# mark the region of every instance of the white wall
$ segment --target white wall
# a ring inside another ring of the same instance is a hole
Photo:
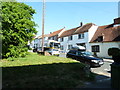
[[[85,33],[84,34],[84,38],[82,39],[78,39],[78,34],[74,35],[73,36],[72,34],[73,38],[72,40],[68,40],[68,35],[67,37],[63,37],[64,39],[63,43],[62,41],[61,44],[64,48],[64,50],[62,51],[66,52],[70,51],[68,49],[68,45],[71,45],[76,46],[77,44],[75,43],[86,43],[87,44],[88,36],[88,32],[87,32]],[[60,43],[60,38],[58,40]],[[87,46],[88,45],[86,45],[86,46]]]
[[[89,42],[90,42],[95,33],[98,28],[98,26],[96,25],[92,25],[92,27],[88,30],[88,34],[87,47],[87,51],[90,51],[91,52],[90,46]]]
[[[112,47],[115,47],[120,48],[120,42],[105,42],[103,43],[100,42],[96,43],[90,43],[90,47],[94,45],[99,45],[100,47],[100,52],[97,53],[97,56],[100,57],[110,58],[112,57],[108,55],[108,49]],[[92,47],[91,50],[92,52]]]
[[[88,30],[88,42],[90,42],[95,33],[98,28],[99,27],[95,25],[91,25],[93,26]]]

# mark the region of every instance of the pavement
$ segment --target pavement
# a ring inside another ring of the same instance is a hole
[[[112,89],[111,84],[111,72],[110,74],[111,70],[110,64],[114,63],[113,62],[113,60],[109,59],[104,59],[104,65],[98,68],[91,68],[91,72],[92,72],[96,74],[97,74],[94,81],[90,82],[86,82],[83,84],[86,84],[82,87],[79,88],[91,88],[95,90],[99,89],[100,90],[106,89],[104,90],[108,89],[106,90],[114,90],[116,89]]]

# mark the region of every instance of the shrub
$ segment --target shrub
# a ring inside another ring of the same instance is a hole
[[[10,46],[8,49],[9,51],[6,55],[6,57],[15,57],[13,58],[20,57],[25,57],[27,53],[28,48],[27,48],[20,44],[19,46],[15,46],[11,45]]]
[[[109,48],[108,51],[108,55],[113,57],[111,58],[113,59],[115,63],[120,63],[120,49],[118,48]]]
[[[108,51],[108,55],[113,56],[118,56],[120,53],[120,49],[118,48],[109,48]]]

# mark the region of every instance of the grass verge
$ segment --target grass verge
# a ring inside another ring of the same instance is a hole
[[[84,81],[88,81],[93,79],[95,77],[93,77],[90,72],[90,78],[89,76],[88,78],[84,70],[85,65],[75,60],[70,59],[66,58],[59,57],[53,56],[40,56],[37,54],[33,53],[29,53],[25,58],[17,58],[13,60],[15,61],[2,60],[0,61],[2,69],[3,88],[73,88],[79,85],[81,85],[82,86]]]

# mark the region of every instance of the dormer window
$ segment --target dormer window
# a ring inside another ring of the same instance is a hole
[[[103,36],[99,36],[97,40],[98,42],[102,42],[103,40]]]

